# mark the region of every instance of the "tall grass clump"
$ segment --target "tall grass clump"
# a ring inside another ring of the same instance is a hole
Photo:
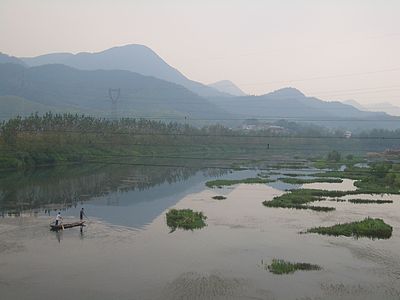
[[[391,200],[377,200],[359,199],[349,199],[348,202],[356,204],[380,204],[393,203],[393,201]]]
[[[225,196],[217,195],[218,196],[213,196],[212,199],[217,200],[224,200],[227,198]]]
[[[353,237],[357,238],[362,237],[366,237],[374,239],[387,239],[391,237],[393,229],[390,225],[387,224],[381,219],[376,218],[376,219],[368,217],[363,220],[349,223],[339,224],[327,227],[317,227],[311,228],[306,231],[309,233],[316,233],[324,235],[341,236]]]
[[[321,267],[317,265],[313,264],[305,263],[294,263],[290,262],[280,259],[273,259],[271,264],[267,266],[267,268],[271,273],[280,275],[293,273],[299,270],[306,271],[317,270],[321,270]]]
[[[292,178],[280,178],[277,180],[279,180],[285,183],[292,184],[300,184],[319,183],[342,183],[343,181],[343,179],[337,178],[314,178],[310,179]]]
[[[208,218],[201,212],[196,212],[190,209],[172,209],[167,212],[166,216],[167,222],[167,226],[171,228],[171,231],[175,231],[178,227],[185,230],[189,230],[200,229],[206,226],[205,220]]]
[[[324,200],[324,197],[339,197],[345,195],[342,191],[327,191],[323,190],[303,189],[298,190],[293,190],[288,193],[275,197],[270,201],[264,201],[263,205],[267,207],[283,208],[304,209],[309,209],[311,210],[328,212],[336,209],[333,207],[328,207],[316,206],[308,205],[308,203]]]

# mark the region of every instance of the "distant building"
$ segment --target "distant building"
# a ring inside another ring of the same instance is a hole
[[[258,130],[265,130],[275,134],[276,133],[280,133],[285,131],[287,130],[283,127],[275,125],[273,125],[270,123],[266,122],[262,122],[256,119],[248,119],[243,122],[242,127],[243,130],[249,130],[247,131]]]
[[[344,137],[347,138],[351,138],[352,134],[352,132],[351,131],[347,131],[344,133]]]

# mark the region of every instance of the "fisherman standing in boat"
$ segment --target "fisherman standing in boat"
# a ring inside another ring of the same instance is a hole
[[[80,211],[80,220],[82,221],[83,220],[83,216],[86,216],[84,217],[88,218],[85,213],[84,210],[84,209],[83,207]]]
[[[58,213],[55,220],[55,226],[61,225],[61,222],[63,218],[62,219],[61,212],[58,212]]]

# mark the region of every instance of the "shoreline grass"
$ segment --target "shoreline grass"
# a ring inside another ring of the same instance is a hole
[[[224,179],[208,181],[204,184],[210,188],[226,186],[230,186],[243,183],[244,184],[264,184],[268,183],[273,182],[272,180],[261,178],[244,178],[246,179],[230,180]]]
[[[362,237],[366,237],[374,239],[387,239],[391,237],[393,229],[390,225],[386,224],[382,219],[375,219],[368,217],[363,220],[349,223],[337,224],[332,226],[324,227],[317,227],[311,228],[306,231],[308,233],[316,233],[324,235],[353,237],[356,238]]]
[[[179,228],[187,230],[201,229],[207,225],[204,221],[208,218],[201,212],[196,212],[190,209],[170,209],[166,214],[167,224],[169,228],[170,226],[172,232]]]
[[[343,181],[343,179],[339,178],[313,178],[309,179],[293,178],[280,178],[277,180],[279,180],[285,183],[292,184],[301,184],[320,183],[342,183]]]
[[[356,204],[382,204],[393,203],[393,201],[391,200],[378,200],[360,199],[349,199],[348,202]]]
[[[300,271],[308,271],[319,270],[323,269],[319,266],[314,264],[304,263],[294,263],[286,261],[282,259],[273,259],[271,264],[265,267],[271,272],[271,273],[279,275],[288,274],[295,273],[293,272]]]

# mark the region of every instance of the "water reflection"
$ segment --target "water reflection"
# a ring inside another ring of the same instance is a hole
[[[210,176],[217,176],[227,173],[227,170],[210,169],[202,170],[191,168],[161,167],[149,166],[84,165],[80,166],[63,166],[32,171],[0,173],[0,211],[3,217],[7,216],[20,216],[26,214],[53,216],[57,210],[61,210],[65,216],[79,217],[79,210],[84,206],[86,212],[90,215],[113,224],[136,227],[141,227],[150,222],[161,212],[178,201],[180,196],[202,186],[203,179]]]
[[[36,170],[16,172],[6,172],[0,173],[0,212],[5,213],[12,213],[17,215],[22,212],[27,210],[44,209],[44,213],[50,215],[50,211],[63,207],[74,207],[94,197],[99,197],[114,193],[118,193],[130,191],[142,191],[154,186],[158,186],[166,182],[173,183],[186,180],[199,170],[188,168],[153,167],[134,167],[102,165],[84,165],[82,166],[65,166]],[[107,199],[110,205],[118,205],[120,200],[118,196]]]
[[[62,230],[57,230],[59,231],[55,231],[55,235],[59,243],[61,243],[63,232]]]

